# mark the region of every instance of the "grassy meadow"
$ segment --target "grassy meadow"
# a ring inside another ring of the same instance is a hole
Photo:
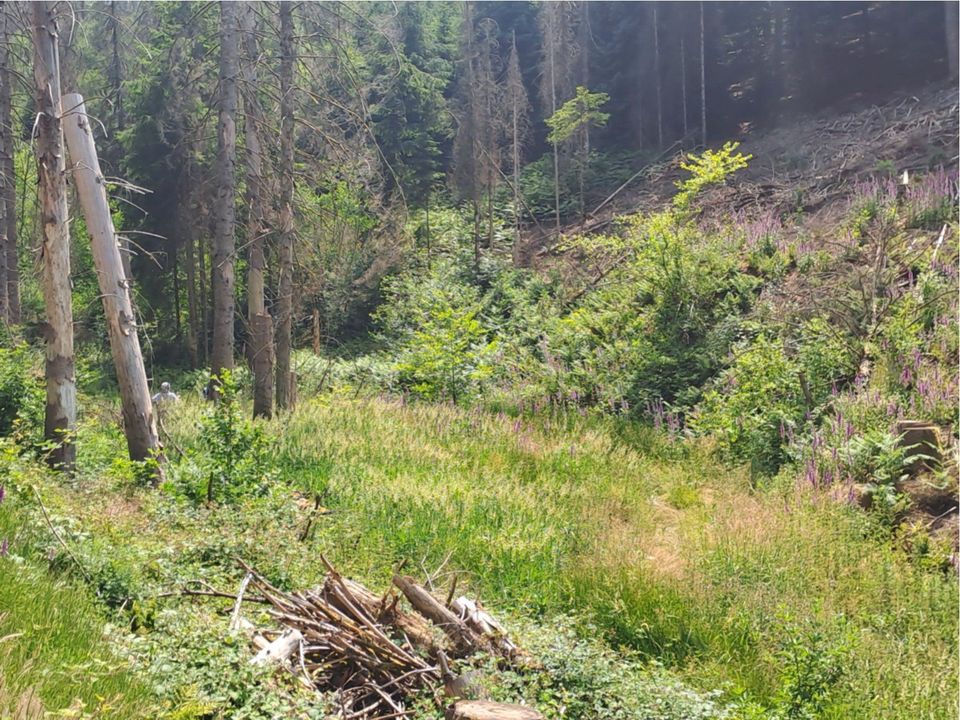
[[[95,684],[79,686],[68,675],[14,671],[34,654],[36,639],[17,638],[0,648],[0,671],[15,689],[33,687],[47,708],[68,707],[72,697],[109,697],[123,681],[127,703],[160,704],[176,717],[271,717],[272,698],[231,696],[215,679],[224,667],[242,668],[246,650],[223,641],[230,602],[159,595],[200,582],[232,592],[242,576],[235,558],[244,558],[281,587],[307,587],[322,578],[321,552],[346,575],[382,590],[401,561],[411,574],[433,574],[440,593],[458,573],[460,587],[477,596],[530,644],[562,663],[571,679],[597,673],[596,687],[537,688],[522,682],[501,692],[539,704],[550,717],[819,717],[948,718],[957,716],[957,579],[915,564],[866,513],[828,495],[799,490],[787,474],[757,487],[745,470],[719,464],[709,444],[671,441],[649,428],[567,414],[526,418],[453,407],[331,395],[304,401],[294,414],[263,423],[267,472],[261,491],[211,508],[187,499],[208,477],[198,439],[204,405],[188,398],[166,412],[168,480],[159,492],[133,483],[137,468],[122,460],[122,439],[107,421],[116,410],[108,403],[90,409],[81,424],[80,475],[65,483],[12,451],[4,455],[8,494],[0,527],[13,541],[10,554],[32,564],[48,554],[59,579],[37,579],[1,561],[0,572],[17,580],[3,583],[1,610],[43,595],[35,611],[55,625],[69,606],[78,617],[67,646],[90,647],[97,611],[119,626],[113,645],[155,688],[148,702],[138,680],[104,671]],[[103,609],[59,601],[80,574],[50,533],[28,488],[37,485],[56,525],[81,561]],[[678,709],[616,710],[617,694],[682,698]],[[576,698],[607,697],[603,709],[574,711]],[[62,667],[59,639],[37,667]],[[283,712],[307,706],[291,688]],[[187,639],[207,654],[185,663]],[[19,630],[5,614],[0,620],[0,636]],[[223,708],[255,707],[263,714],[232,714]]]

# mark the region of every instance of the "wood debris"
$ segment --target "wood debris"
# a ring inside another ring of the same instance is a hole
[[[319,588],[290,592],[281,591],[249,567],[240,594],[251,584],[269,605],[269,612],[280,627],[272,642],[260,634],[254,644],[259,650],[252,663],[278,663],[298,677],[301,683],[320,692],[336,692],[338,716],[346,720],[399,718],[414,714],[407,704],[415,696],[431,695],[440,702],[450,674],[441,670],[447,656],[463,658],[480,651],[514,664],[525,656],[508,638],[502,626],[471,599],[461,596],[445,605],[411,577],[397,576],[393,582],[414,609],[414,613],[400,608],[401,595],[392,589],[380,597],[363,586],[342,576],[324,559],[327,576]],[[246,622],[234,626],[250,628]]]

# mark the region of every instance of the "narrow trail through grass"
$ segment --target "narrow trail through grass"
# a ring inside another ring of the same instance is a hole
[[[265,495],[213,508],[192,505],[181,496],[182,488],[203,481],[191,468],[200,404],[185,400],[164,420],[174,443],[188,455],[171,466],[171,486],[164,491],[130,490],[129,469],[112,462],[119,440],[91,415],[83,425],[82,477],[73,487],[45,478],[42,491],[56,518],[68,518],[69,536],[94,576],[101,599],[116,606],[132,597],[135,622],[149,627],[166,602],[150,599],[158,592],[198,578],[230,590],[240,578],[234,558],[243,557],[281,587],[307,587],[322,577],[321,552],[345,574],[376,588],[386,588],[393,568],[404,559],[414,573],[440,567],[461,573],[460,584],[498,612],[548,627],[571,614],[580,630],[675,670],[684,681],[705,691],[722,689],[727,698],[772,703],[786,691],[798,647],[805,658],[843,655],[846,672],[825,717],[944,718],[955,717],[957,606],[956,579],[920,568],[892,546],[861,511],[829,497],[799,492],[790,480],[755,489],[747,473],[717,464],[708,446],[670,443],[656,433],[573,417],[525,419],[436,405],[329,397],[304,402],[294,415],[267,422],[276,476]],[[300,539],[316,497],[323,509],[304,541]]]

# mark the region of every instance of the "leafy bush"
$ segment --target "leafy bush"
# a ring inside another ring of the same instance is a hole
[[[42,385],[35,376],[36,356],[26,344],[19,344],[9,348],[0,347],[0,436],[10,435],[16,430],[29,435],[36,434],[43,425],[44,390]]]
[[[761,335],[737,351],[732,365],[706,393],[693,418],[692,425],[697,431],[716,435],[723,453],[731,459],[750,462],[755,471],[774,473],[786,459],[785,445],[785,428],[795,426],[802,421],[805,410],[798,365],[786,356],[781,341]]]
[[[405,274],[392,279],[383,290],[388,302],[376,313],[389,340],[394,344],[399,386],[426,399],[460,401],[468,400],[479,392],[481,385],[492,373],[497,341],[479,319],[482,307],[477,289],[459,281],[452,265],[441,259],[427,277]]]
[[[245,417],[238,400],[238,387],[230,371],[224,371],[219,377],[219,398],[205,412],[201,420],[198,439],[200,448],[205,452],[194,457],[202,470],[201,476],[205,482],[205,497],[208,502],[218,500],[233,501],[244,495],[264,489],[269,479],[268,442],[261,426],[251,421]],[[196,499],[201,497],[201,489],[195,485],[188,488],[188,493]]]

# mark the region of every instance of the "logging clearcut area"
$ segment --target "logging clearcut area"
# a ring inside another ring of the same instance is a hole
[[[230,2],[1,0],[0,5],[0,720],[310,720],[960,720],[960,435],[960,280],[958,2]]]

